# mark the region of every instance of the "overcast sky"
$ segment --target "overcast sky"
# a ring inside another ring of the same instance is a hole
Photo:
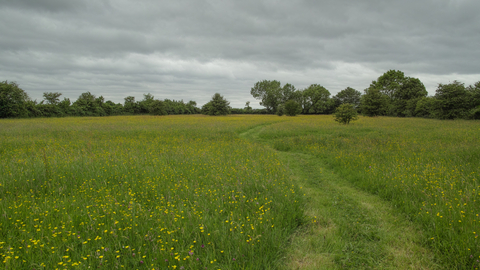
[[[348,86],[362,91],[374,80],[390,69],[403,71],[406,76],[419,78],[425,85],[430,95],[434,94],[438,83],[448,83],[457,80],[469,85],[480,80],[480,0],[290,0],[286,1],[242,0],[177,0],[173,1],[145,0],[0,0],[0,80],[16,81],[32,98],[41,101],[43,92],[59,92],[74,102],[81,93],[89,91],[97,96],[103,95],[106,100],[123,103],[125,96],[135,96],[137,101],[143,99],[143,94],[150,93],[157,99],[196,100],[199,106],[209,101],[214,93],[218,92],[227,98],[233,107],[240,108],[249,100],[254,107],[261,107],[249,93],[255,82],[263,80],[279,80],[282,84],[291,83],[299,90],[315,83],[324,86],[334,95]]]

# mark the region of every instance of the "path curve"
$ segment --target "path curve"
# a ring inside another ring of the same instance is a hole
[[[293,235],[280,268],[287,269],[443,269],[434,260],[433,253],[421,244],[421,230],[392,208],[390,204],[376,196],[357,189],[326,166],[323,161],[309,154],[301,153],[278,151],[270,147],[288,167],[292,178],[300,186],[306,197],[305,212],[308,222]],[[259,135],[268,125],[257,126],[238,135],[242,138],[257,143],[269,145],[269,141],[260,139]]]

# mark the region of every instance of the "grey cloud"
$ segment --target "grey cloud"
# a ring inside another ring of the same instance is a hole
[[[4,8],[13,8],[21,10],[28,10],[46,12],[53,12],[55,13],[65,11],[69,11],[76,10],[80,8],[85,8],[86,6],[84,1],[75,1],[53,0],[40,0],[36,1],[28,0],[18,0],[12,1],[6,0],[2,0],[0,3]]]
[[[256,1],[184,0],[175,1],[81,0],[74,1],[52,0],[0,0],[0,79],[15,80],[33,96],[40,98],[45,89],[58,89],[71,98],[75,98],[82,92],[89,91],[121,103],[126,95],[154,92],[164,98],[193,99],[200,104],[207,101],[216,91],[239,100],[231,103],[241,108],[247,100],[254,101],[248,91],[257,80],[273,79],[293,83],[299,89],[315,82],[324,85],[334,94],[348,86],[361,90],[388,69],[400,69],[408,76],[420,74],[429,80],[430,93],[435,90],[430,78],[449,79],[454,75],[470,80],[479,74],[480,40],[480,2],[473,0],[382,1],[378,0],[365,1],[331,0]]]

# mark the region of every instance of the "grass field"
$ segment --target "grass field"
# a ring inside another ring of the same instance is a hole
[[[480,159],[480,123],[476,121],[442,121],[421,119],[381,118],[363,118],[347,126],[337,124],[331,116],[302,116],[296,117],[254,116],[207,117],[203,116],[129,117],[78,118],[0,120],[0,269],[83,269],[87,267],[113,269],[276,269],[285,267],[292,234],[300,228],[307,229],[318,221],[328,225],[330,217],[306,215],[306,197],[316,194],[312,192],[304,196],[302,184],[291,176],[303,166],[315,166],[313,158],[292,170],[283,153],[312,156],[322,162],[318,164],[336,175],[325,177],[318,166],[303,176],[345,183],[334,188],[363,190],[392,206],[380,209],[400,213],[421,230],[419,248],[432,250],[436,262],[448,269],[474,269],[479,267],[480,254],[478,234],[480,230],[480,184],[478,179]],[[375,244],[368,249],[378,253],[378,261],[361,261],[362,252],[356,256],[357,265],[343,254],[336,254],[332,260],[332,268],[355,267],[373,268],[389,254]],[[358,214],[357,200],[376,201],[364,194],[352,200],[347,193],[336,196],[349,204],[337,209],[346,215]],[[347,232],[377,226],[366,211],[358,220],[369,226],[345,226]],[[245,139],[241,135],[254,129],[258,131],[254,137]],[[356,253],[365,246],[346,242]],[[342,216],[338,214],[331,222],[339,222]]]
[[[363,118],[351,125],[344,126],[334,123],[328,115],[318,117],[304,117],[291,121],[269,125],[259,134],[259,138],[268,142],[276,149],[282,151],[307,153],[318,157],[343,178],[350,182],[353,186],[379,196],[388,201],[409,219],[420,225],[425,233],[425,245],[435,252],[437,261],[447,268],[458,269],[475,269],[480,267],[480,240],[477,236],[480,232],[480,121],[447,121],[406,118]]]
[[[0,162],[2,166],[0,181],[0,269],[83,269],[88,267],[110,269],[124,268],[129,269],[261,269],[276,268],[278,255],[292,231],[303,222],[302,199],[297,187],[286,175],[286,168],[276,157],[275,153],[238,137],[236,133],[261,123],[279,120],[273,117],[238,118],[234,117],[218,118],[200,116],[180,117],[144,117],[73,118],[0,121]]]

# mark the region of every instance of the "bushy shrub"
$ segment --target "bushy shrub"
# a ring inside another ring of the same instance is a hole
[[[334,120],[342,124],[349,124],[350,122],[358,119],[358,115],[354,105],[347,103],[340,105],[336,110],[334,114]]]
[[[285,109],[283,104],[281,104],[277,106],[276,114],[279,116],[283,116],[285,112]]]
[[[222,96],[218,93],[215,93],[212,98],[212,100],[205,104],[202,108],[202,113],[208,115],[216,115],[214,116],[221,115],[225,115],[230,114],[231,110],[230,103]]]
[[[28,117],[27,103],[29,100],[29,98],[25,91],[18,87],[18,85],[14,82],[9,82],[5,81],[0,83],[0,118],[21,117]]]
[[[164,102],[160,100],[155,100],[149,103],[149,113],[153,115],[167,115]]]
[[[289,116],[295,116],[301,113],[302,109],[300,104],[293,100],[288,100],[284,105],[285,114]]]

